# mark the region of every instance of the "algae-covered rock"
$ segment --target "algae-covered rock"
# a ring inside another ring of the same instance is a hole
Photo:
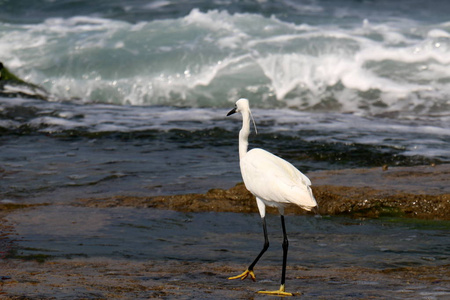
[[[11,97],[18,97],[33,98],[38,99],[47,100],[50,94],[43,88],[39,86],[32,83],[27,82],[15,75],[7,68],[6,68],[2,62],[0,62],[0,96]]]
[[[408,217],[432,220],[450,220],[450,194],[448,184],[448,174],[450,174],[450,164],[437,166],[405,167],[390,168],[388,172],[378,168],[331,171],[316,171],[308,174],[312,181],[317,183],[312,189],[319,206],[319,214],[324,215],[348,215],[361,218],[396,217]],[[81,199],[73,205],[92,207],[110,207],[123,206],[168,209],[186,212],[204,212],[208,211],[246,213],[258,213],[255,197],[246,188],[242,182],[229,189],[212,189],[205,193],[173,195],[148,197],[119,196],[104,198]],[[289,205],[285,211],[289,214],[311,214],[294,205]],[[268,213],[277,213],[277,209],[268,207]]]

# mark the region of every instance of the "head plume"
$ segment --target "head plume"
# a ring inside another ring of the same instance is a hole
[[[249,103],[249,100],[244,98],[240,98],[236,103],[236,104],[235,112],[241,112],[247,109],[252,120],[256,135],[257,133],[257,129],[256,124],[251,111]]]

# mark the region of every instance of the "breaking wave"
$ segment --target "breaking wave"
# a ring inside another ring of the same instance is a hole
[[[366,19],[360,23],[350,25],[310,24],[299,24],[257,14],[212,10],[204,12],[194,8],[187,16],[172,19],[143,21],[135,23],[98,17],[82,16],[66,18],[49,18],[39,24],[12,24],[0,23],[0,45],[1,59],[22,78],[41,85],[58,99],[81,99],[86,102],[138,105],[162,105],[192,107],[227,107],[239,97],[252,98],[253,106],[264,108],[290,108],[298,110],[336,112],[350,112],[365,115],[407,116],[448,114],[450,106],[450,23],[426,24],[406,19],[373,23]]]

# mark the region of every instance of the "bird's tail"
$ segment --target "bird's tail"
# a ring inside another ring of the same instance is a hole
[[[312,192],[312,190],[309,185],[308,187],[309,197],[310,202],[309,204],[311,205],[301,205],[302,208],[308,211],[311,211],[317,215],[318,213],[319,215],[319,207],[317,202]]]

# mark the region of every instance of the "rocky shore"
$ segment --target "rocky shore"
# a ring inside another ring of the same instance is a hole
[[[308,174],[313,184],[312,188],[319,206],[319,213],[323,215],[347,215],[371,218],[382,216],[397,216],[439,220],[450,220],[450,164],[433,166],[381,168],[313,172]],[[246,190],[244,185],[241,183],[227,190],[219,189],[212,189],[203,194],[191,194],[149,197],[119,196],[107,198],[82,199],[73,204],[77,206],[100,207],[130,206],[135,207],[146,207],[175,210],[186,212],[203,212],[207,211],[247,213],[257,212],[257,207],[253,195]],[[285,212],[291,214],[303,214],[308,213],[297,207],[288,207]],[[275,209],[269,208],[269,212],[277,213]]]
[[[255,294],[262,285],[249,280],[228,281],[227,275],[242,272],[242,265],[217,263],[179,262],[173,261],[167,262],[155,261],[141,262],[106,259],[74,259],[72,260],[60,260],[44,263],[15,261],[0,261],[2,274],[9,274],[7,278],[0,276],[0,299],[214,299],[271,299],[271,296]],[[288,266],[288,288],[297,298],[310,299],[448,299],[450,279],[448,265],[436,267],[411,267],[382,270],[352,267],[332,268],[309,268]],[[270,278],[275,268],[261,265],[256,274],[257,278]],[[265,285],[277,287],[277,283],[265,281]]]
[[[168,261],[152,260],[143,262],[124,259],[101,258],[39,259],[39,257],[25,259],[8,253],[14,241],[14,225],[4,220],[10,213],[34,208],[35,204],[23,204],[1,203],[0,208],[0,268],[0,299],[152,299],[156,298],[199,299],[217,298],[230,299],[260,299],[268,297],[255,294],[260,286],[248,281],[227,281],[227,275],[242,272],[242,265],[219,262]],[[388,216],[432,220],[450,220],[450,164],[431,166],[361,169],[313,172],[307,174],[313,183],[313,190],[320,207],[320,215],[346,215],[362,219]],[[396,299],[423,298],[444,299],[450,295],[450,266],[445,263],[435,266],[413,266],[385,269],[366,268],[345,266],[308,268],[299,266],[288,266],[289,290],[306,299],[382,299],[388,296]],[[144,197],[118,195],[114,197],[82,199],[72,202],[72,206],[90,208],[136,207],[175,210],[185,212],[203,212],[208,211],[249,213],[258,211],[253,197],[241,183],[227,190],[212,189],[203,194],[196,194]],[[271,278],[271,266],[261,264],[257,273],[257,278]],[[306,214],[300,208],[290,207],[287,214]],[[276,286],[277,282],[268,282],[272,286]],[[351,286],[351,293],[345,287]]]

